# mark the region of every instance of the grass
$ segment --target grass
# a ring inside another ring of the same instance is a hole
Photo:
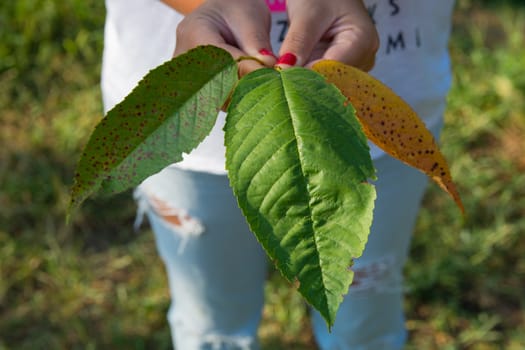
[[[164,272],[150,232],[135,233],[131,230],[135,207],[129,193],[88,201],[71,226],[65,226],[64,215],[75,162],[92,128],[102,115],[98,84],[104,9],[100,1],[37,2],[20,0],[0,4],[0,23],[11,31],[0,31],[0,101],[2,126],[0,133],[0,349],[125,349],[170,349],[169,331],[165,318],[169,302]],[[468,220],[464,225],[453,203],[433,185],[429,190],[418,223],[407,268],[407,326],[410,332],[409,349],[525,349],[525,154],[525,6],[519,1],[460,1],[457,8],[451,49],[455,71],[442,142],[467,208]],[[315,349],[305,306],[297,293],[290,288],[277,273],[272,273],[266,289],[267,302],[260,334],[264,349]]]
[[[523,6],[490,8],[465,4],[457,13],[451,49],[455,67],[454,84],[450,95],[444,135],[442,139],[443,149],[452,163],[452,169],[463,195],[468,215],[467,223],[463,226],[450,202],[434,187],[429,191],[418,225],[407,270],[408,302],[408,326],[411,332],[411,349],[521,349],[525,347],[525,261],[522,257],[525,250],[525,159],[522,151],[525,147],[525,10]]]

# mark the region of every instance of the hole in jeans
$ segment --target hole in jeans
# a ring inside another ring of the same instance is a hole
[[[386,256],[354,268],[350,269],[354,271],[354,279],[348,293],[375,292],[398,291],[402,289],[402,280],[400,263],[392,256]]]
[[[181,252],[186,244],[188,239],[191,237],[199,236],[204,233],[205,229],[201,221],[190,215],[186,209],[178,208],[174,206],[168,201],[162,199],[152,194],[147,192],[140,188],[135,189],[134,197],[138,204],[137,215],[134,227],[138,230],[143,220],[144,214],[149,213],[161,218],[168,227],[172,228],[174,233],[178,234],[181,239],[181,243],[179,247],[179,252]]]

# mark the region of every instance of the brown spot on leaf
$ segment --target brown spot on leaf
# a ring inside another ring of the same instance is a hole
[[[357,116],[368,138],[387,153],[400,160],[422,171],[430,177],[445,191],[450,194],[460,208],[464,212],[462,202],[451,177],[447,163],[440,151],[432,135],[423,122],[410,106],[385,85],[370,75],[358,69],[335,61],[324,60],[314,64],[313,69],[323,75],[329,83],[334,83],[351,103],[356,110]],[[375,122],[371,115],[381,116],[381,123]],[[399,134],[397,139],[389,135]],[[440,171],[436,174],[435,169],[439,166]],[[337,68],[337,74],[333,74]],[[374,92],[370,95],[370,90]]]

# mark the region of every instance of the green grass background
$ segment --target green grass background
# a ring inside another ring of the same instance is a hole
[[[86,203],[70,227],[65,225],[64,218],[74,166],[91,130],[102,116],[99,80],[103,25],[105,9],[102,0],[18,0],[0,2],[0,349],[168,349],[171,345],[165,316],[169,300],[163,268],[155,250],[152,234],[146,230],[138,234],[132,231],[135,208],[129,192],[109,198],[97,198]],[[408,349],[525,349],[525,5],[524,1],[458,1],[451,47],[454,66],[454,83],[450,96],[442,144],[467,209],[468,221],[464,224],[453,202],[434,185],[429,188],[415,233],[410,261],[406,268],[407,326],[410,332]],[[266,288],[267,302],[260,334],[263,349],[315,349],[305,306],[298,294],[274,271]]]

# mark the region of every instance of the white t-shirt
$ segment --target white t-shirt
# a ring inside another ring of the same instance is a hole
[[[441,121],[451,80],[451,75],[448,44],[454,0],[364,0],[365,4],[377,28],[380,38],[380,47],[376,57],[375,67],[370,73],[390,87],[410,104],[430,128]],[[106,112],[124,98],[148,71],[171,58],[175,47],[176,28],[183,16],[158,0],[106,0],[107,11],[102,74],[102,87],[104,107]],[[210,135],[194,150],[175,165],[181,168],[220,174],[225,174],[224,122],[225,114],[221,112]],[[271,34],[273,51],[277,52],[286,32],[287,22],[284,0],[266,0],[272,11],[272,29]],[[376,158],[382,155],[382,151],[371,143],[371,157]]]

